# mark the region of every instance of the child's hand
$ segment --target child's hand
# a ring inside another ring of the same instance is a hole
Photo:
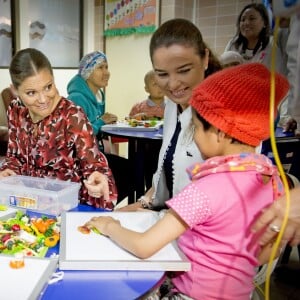
[[[111,226],[109,225],[115,224],[113,225],[121,226],[120,221],[108,216],[102,216],[98,217],[94,217],[84,225],[89,228],[91,228],[89,229],[95,228],[102,234],[106,236],[109,236],[109,228],[111,228]]]
[[[145,120],[147,119],[147,115],[144,113],[139,113],[134,115],[130,118],[140,121]]]

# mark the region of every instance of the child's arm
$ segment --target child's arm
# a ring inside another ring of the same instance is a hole
[[[173,210],[169,210],[163,218],[146,231],[142,233],[139,233],[122,227],[119,221],[109,217],[95,217],[85,224],[88,228],[95,228],[104,235],[109,237],[123,248],[140,258],[145,259],[151,256],[170,242],[178,238],[188,227]]]

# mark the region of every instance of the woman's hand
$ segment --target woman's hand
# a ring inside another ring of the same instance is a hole
[[[269,262],[270,258],[273,248],[274,243],[273,242],[269,242],[271,243],[268,243],[262,247],[261,248],[257,257],[259,264],[260,265],[261,265],[265,264]],[[284,247],[284,245],[280,245],[280,247],[278,248],[274,258],[275,259],[279,256],[281,252]]]
[[[84,183],[88,191],[88,194],[93,197],[99,198],[103,196],[104,200],[108,201],[110,200],[109,193],[109,185],[107,177],[103,174],[97,171],[94,171]]]
[[[116,123],[118,119],[116,115],[109,113],[104,113],[101,117],[101,118],[105,124],[111,124]]]
[[[95,228],[102,234],[106,236],[109,236],[109,226],[112,224],[114,224],[118,226],[121,226],[119,220],[117,220],[111,217],[107,216],[102,216],[98,217],[94,217],[84,225],[89,228],[91,228],[89,229]]]
[[[286,206],[286,199],[284,195],[277,200],[270,206],[264,210],[262,214],[257,219],[252,228],[255,233],[263,229],[266,229],[260,238],[260,244],[265,245],[270,242],[276,237],[279,232],[275,230],[276,228],[281,229],[283,219],[285,214]],[[290,191],[290,208],[287,225],[284,231],[281,243],[288,243],[293,246],[300,244],[300,185],[294,189]]]
[[[16,173],[10,169],[6,169],[1,172],[0,173],[0,178],[2,178],[10,176],[16,175]]]

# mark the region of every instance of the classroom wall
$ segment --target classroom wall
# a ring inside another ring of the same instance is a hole
[[[147,94],[144,89],[144,76],[152,67],[149,52],[149,44],[151,35],[130,35],[125,37],[113,37],[105,39],[105,47],[109,62],[109,68],[111,72],[111,78],[106,89],[107,103],[107,109],[117,114],[121,119],[128,115],[132,105],[147,98]],[[162,0],[160,4],[161,8],[157,24],[176,17],[191,19],[194,5],[194,0],[185,0],[181,1],[173,0]]]
[[[139,36],[115,37],[104,40],[103,32],[104,4],[104,0],[84,0],[84,7],[85,11],[84,22],[84,54],[96,50],[103,50],[105,48],[108,56],[111,79],[106,90],[108,102],[107,107],[109,110],[114,111],[121,119],[127,114],[131,105],[147,96],[144,90],[143,76],[151,67],[148,50],[150,35]],[[234,34],[236,29],[235,24],[237,16],[244,5],[253,2],[259,2],[261,1],[238,0],[164,0],[159,1],[161,6],[160,17],[160,21],[164,22],[169,19],[176,17],[191,19],[200,29],[205,40],[212,50],[218,54],[222,53],[227,42]],[[63,96],[67,96],[66,87],[67,83],[77,71],[77,69],[54,69],[54,73],[57,86],[60,92]],[[21,24],[21,28],[20,39],[18,43],[18,48],[25,48],[29,45],[28,36],[28,29],[26,24]],[[0,88],[1,90],[10,84],[8,69],[0,68]],[[27,13],[27,0],[22,0],[20,3],[20,14],[25,17]]]
[[[194,12],[195,12],[194,18],[194,22],[200,29],[205,41],[214,52],[218,55],[222,54],[227,43],[234,35],[236,31],[236,22],[238,15],[245,5],[254,2],[263,2],[261,1],[239,0],[196,0]]]
[[[143,100],[147,95],[144,90],[143,76],[151,68],[151,64],[149,56],[149,47],[150,35],[138,36],[140,35],[131,35],[124,37],[113,37],[105,39],[105,47],[111,73],[111,78],[106,89],[107,101],[107,109],[117,114],[119,118],[124,118],[128,113],[131,107],[135,102]],[[242,0],[161,0],[160,22],[162,23],[175,17],[188,19],[194,22],[198,26],[202,33],[204,39],[210,48],[218,55],[222,53],[227,43],[233,36],[236,30],[236,20],[239,13],[245,5],[256,1]],[[101,15],[96,15],[96,20],[101,19]],[[101,5],[101,1],[97,0],[98,4]]]
[[[128,115],[130,109],[133,104],[146,98],[147,94],[144,90],[143,76],[151,67],[148,48],[151,35],[132,35],[124,37],[112,37],[105,39],[103,34],[104,28],[104,0],[84,0],[84,38],[83,42],[84,50],[84,54],[96,50],[105,51],[107,55],[111,77],[106,91],[107,105],[107,111],[114,113],[121,119]],[[218,55],[222,53],[228,40],[234,35],[236,29],[235,24],[237,16],[241,9],[247,4],[256,1],[236,0],[160,0],[160,23],[164,22],[175,17],[188,19],[195,23],[201,31],[205,40],[210,48]],[[77,72],[77,68],[72,69],[54,69],[55,82],[59,91],[62,96],[67,96],[66,87],[68,82]],[[21,31],[18,43],[18,48],[26,48],[29,44],[29,38],[28,27],[25,23],[20,25]],[[8,69],[0,69],[0,90],[6,87],[10,84]],[[27,0],[20,1],[20,13],[26,21],[27,7]],[[126,147],[122,144],[121,152],[124,156],[127,151]]]
[[[85,11],[84,22],[84,54],[96,50],[101,50],[105,49],[108,59],[111,76],[108,87],[106,88],[107,102],[107,110],[116,113],[121,120],[127,115],[131,107],[135,102],[143,100],[147,95],[144,90],[144,84],[143,79],[144,75],[151,67],[148,48],[150,39],[150,35],[132,35],[124,37],[112,37],[105,40],[103,34],[104,0],[84,0],[84,7]],[[218,54],[222,53],[227,42],[235,34],[235,24],[237,16],[243,6],[254,1],[238,0],[163,0],[159,2],[161,6],[160,17],[160,21],[164,22],[175,17],[186,18],[194,22],[200,29],[205,40],[214,52]],[[55,81],[61,95],[67,96],[66,87],[68,81],[76,74],[77,69],[54,69]],[[28,26],[22,23],[20,27],[22,31],[20,35],[19,48],[26,48],[29,44]],[[8,69],[0,69],[0,88],[1,90],[10,84]],[[26,0],[20,1],[20,11],[21,15],[26,16],[27,10]]]
[[[107,109],[108,110],[117,114],[121,119],[128,115],[133,104],[146,99],[147,95],[144,89],[144,74],[152,68],[149,55],[149,44],[150,36],[140,36],[132,35],[127,37],[120,37],[108,38],[106,41],[106,52],[108,59],[109,68],[111,75],[108,86],[106,89]]]
[[[143,76],[152,67],[149,55],[149,47],[150,35],[132,35],[124,37],[113,37],[105,39],[105,47],[111,74],[111,78],[106,89],[107,110],[116,114],[121,119],[127,116],[133,104],[148,97],[144,90]],[[234,34],[236,30],[235,23],[239,12],[245,5],[254,1],[238,0],[161,0],[160,23],[164,22],[175,17],[188,19],[192,21],[199,27],[208,46],[218,55],[222,53],[228,41]],[[120,153],[125,156],[127,152],[126,145],[121,144]],[[103,18],[102,7],[95,16],[96,20]],[[103,33],[103,22],[96,27]],[[97,0],[99,6],[103,5],[103,1]],[[98,44],[96,39],[95,44]]]
[[[95,50],[95,22],[94,24],[95,17],[95,7],[94,0],[84,0],[84,9],[85,13],[84,20],[84,30],[83,34],[84,38],[83,42],[84,52],[86,53]],[[21,49],[29,47],[29,29],[26,23],[27,18],[26,17],[28,10],[28,0],[19,1],[20,29],[19,38],[17,42],[17,48]],[[77,73],[77,68],[72,69],[54,69],[54,73],[56,85],[62,96],[67,96],[66,88],[67,84],[72,77]],[[10,85],[10,81],[9,72],[7,68],[0,68],[0,90],[2,90],[6,87]]]

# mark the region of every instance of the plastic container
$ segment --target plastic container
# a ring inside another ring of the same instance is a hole
[[[63,211],[70,210],[78,205],[78,194],[81,185],[78,183],[52,179],[17,175],[6,177],[0,180],[0,203],[8,205],[12,207],[23,208],[28,209],[42,213],[53,215],[59,215]]]

